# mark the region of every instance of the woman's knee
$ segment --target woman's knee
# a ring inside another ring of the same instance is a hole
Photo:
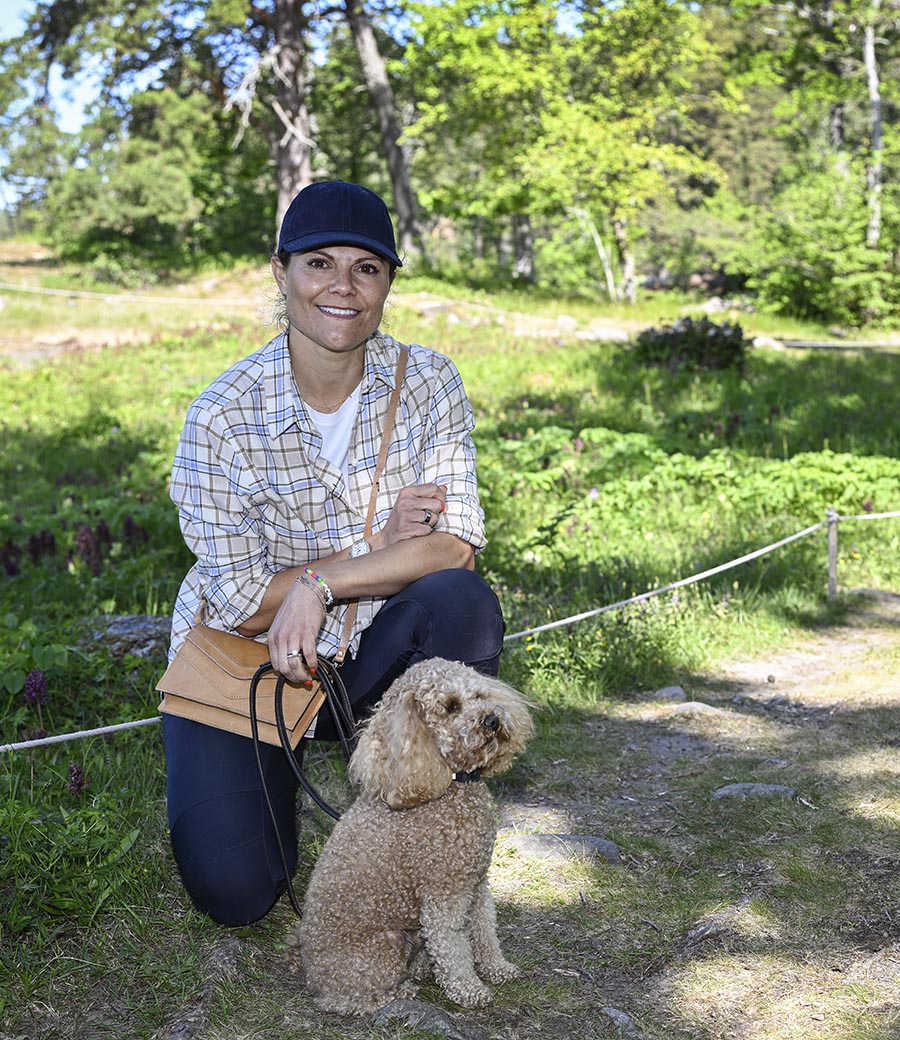
[[[431,618],[428,655],[464,661],[477,666],[484,663],[488,671],[495,670],[502,648],[505,625],[499,601],[493,590],[481,576],[472,571],[460,569],[437,571],[414,583],[405,590],[405,595],[418,602]]]
[[[222,925],[243,925],[262,918],[276,902],[285,886],[285,870],[260,814],[261,807],[257,796],[248,794],[246,801],[254,802],[257,825],[251,832],[231,830],[209,804],[200,805],[185,813],[171,826],[172,846],[185,889],[198,910]],[[285,834],[282,838],[288,870],[292,870],[296,862],[296,836]],[[240,812],[233,796],[228,800],[232,809]]]

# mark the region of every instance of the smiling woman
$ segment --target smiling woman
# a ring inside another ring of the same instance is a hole
[[[411,664],[434,656],[463,662],[496,676],[504,627],[496,595],[474,571],[474,557],[486,543],[475,475],[472,410],[452,361],[422,346],[401,344],[378,329],[399,258],[388,208],[376,194],[358,185],[333,180],[308,186],[292,201],[283,223],[272,272],[285,301],[286,330],[221,376],[191,404],[176,454],[171,485],[186,544],[198,558],[181,587],[172,624],[172,656],[198,616],[214,628],[266,641],[272,665],[294,683],[308,682],[321,658],[345,660],[341,672],[356,713],[360,717]],[[296,860],[295,778],[281,749],[261,748],[278,819],[278,836],[265,813],[252,741],[167,714],[163,717],[168,769],[168,813],[174,849],[186,886],[198,907],[225,924],[247,923],[267,913],[286,883],[278,843]],[[390,401],[398,381],[400,389],[380,479],[374,478]],[[326,707],[308,736],[333,741],[336,729]],[[372,528],[366,521],[374,486]]]

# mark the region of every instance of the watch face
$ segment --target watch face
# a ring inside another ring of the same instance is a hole
[[[365,539],[361,539],[352,545],[349,552],[349,556],[352,558],[364,555],[370,552],[370,547],[368,543]]]

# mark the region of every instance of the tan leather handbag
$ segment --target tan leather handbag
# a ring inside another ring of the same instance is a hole
[[[251,737],[249,698],[250,685],[258,669],[269,660],[267,644],[211,628],[201,624],[191,629],[156,688],[165,695],[159,710],[245,736]],[[284,684],[283,711],[291,747],[295,748],[312,723],[325,700],[325,693],[318,681],[304,685]],[[256,712],[260,740],[277,746],[281,743],[276,724],[275,707],[276,672],[261,675],[257,685]]]

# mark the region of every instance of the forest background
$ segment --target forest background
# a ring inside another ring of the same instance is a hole
[[[0,146],[7,197],[7,232],[41,235],[64,257],[89,262],[96,281],[136,287],[164,279],[167,273],[267,254],[288,199],[311,178],[338,177],[364,182],[385,195],[397,217],[402,248],[443,278],[491,286],[528,285],[554,293],[633,302],[641,286],[676,287],[698,283],[752,296],[755,306],[843,327],[896,323],[900,312],[898,257],[900,135],[897,126],[900,6],[892,0],[773,4],[744,0],[731,4],[646,0],[606,4],[529,0],[315,4],[289,0],[44,0],[33,5],[23,32],[0,49]],[[50,84],[53,75],[94,86],[85,121],[77,132],[61,131]]]

